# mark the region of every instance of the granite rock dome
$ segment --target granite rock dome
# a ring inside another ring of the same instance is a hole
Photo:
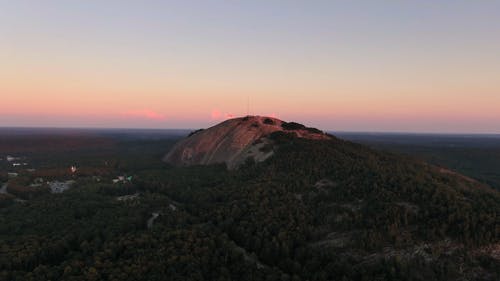
[[[305,127],[306,126],[293,122],[289,123],[272,117],[254,116],[246,116],[227,120],[210,128],[194,132],[184,139],[178,142],[167,155],[162,159],[166,162],[176,166],[204,165],[225,163],[229,169],[234,169],[246,161],[250,158],[256,162],[264,161],[273,155],[273,142],[268,136],[274,132],[281,131],[289,133],[301,138],[318,139],[328,139],[332,137],[317,129]]]

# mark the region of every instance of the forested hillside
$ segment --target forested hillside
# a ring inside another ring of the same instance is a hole
[[[339,137],[369,146],[376,149],[410,155],[436,165],[447,167],[453,170],[488,184],[494,188],[500,190],[500,171],[498,168],[500,165],[500,135],[463,135],[411,134],[368,133],[340,133]]]
[[[120,169],[134,176],[132,182],[119,186],[81,178],[75,187],[61,194],[43,195],[20,204],[12,204],[0,209],[0,279],[5,280],[499,280],[500,194],[487,186],[470,179],[403,156],[376,151],[360,145],[338,139],[326,140],[299,139],[278,131],[273,135],[275,155],[263,163],[255,164],[251,158],[239,170],[228,171],[224,165],[197,166],[182,168],[165,166],[129,159],[121,162]]]

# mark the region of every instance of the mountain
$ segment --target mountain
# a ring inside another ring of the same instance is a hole
[[[247,116],[245,117],[230,119],[208,129],[196,131],[180,142],[163,158],[165,162],[178,166],[205,165],[221,163],[225,163],[229,169],[235,168],[247,161],[261,162],[272,156],[273,152],[272,148],[273,142],[269,137],[272,133],[279,132],[286,132],[301,138],[314,139],[330,139],[331,137],[317,129],[305,127],[306,126],[294,122],[288,123],[278,119],[269,117],[253,116]]]
[[[179,185],[169,184],[163,190],[192,210],[200,221],[209,222],[215,232],[227,235],[235,250],[241,252],[246,261],[270,275],[293,276],[303,280],[498,280],[500,264],[500,193],[481,183],[452,171],[404,156],[379,151],[328,135],[314,135],[291,134],[278,125],[269,127],[268,131],[253,130],[241,119],[234,119],[193,135],[180,143],[169,156],[187,150],[194,159],[203,159],[204,155],[219,155],[216,161],[194,161],[198,164],[239,163],[239,170],[222,172],[213,165],[205,167],[175,169],[166,178],[179,176],[185,179]],[[267,151],[272,156],[260,163],[249,161],[242,163],[243,153],[260,138],[264,138],[266,143],[272,144]],[[235,142],[241,145],[227,154],[218,154],[220,147],[229,147]],[[204,142],[210,143],[207,150],[188,149]],[[242,142],[236,142],[241,135],[247,136]],[[232,163],[233,154],[241,159]],[[186,175],[194,176],[186,181]]]

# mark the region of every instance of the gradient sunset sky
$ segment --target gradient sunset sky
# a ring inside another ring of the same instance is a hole
[[[295,121],[326,130],[367,131],[500,133],[500,1],[254,1],[104,1],[0,0],[0,126],[179,128],[207,127],[231,116],[246,115],[248,99],[250,114],[275,116],[281,119]]]

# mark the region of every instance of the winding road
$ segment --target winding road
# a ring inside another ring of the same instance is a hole
[[[7,183],[4,183],[0,189],[0,194],[8,194],[7,189]]]
[[[148,219],[147,224],[147,228],[149,229],[153,226],[154,220],[156,220],[160,214],[158,212],[154,212],[153,214],[152,212],[152,217]]]

